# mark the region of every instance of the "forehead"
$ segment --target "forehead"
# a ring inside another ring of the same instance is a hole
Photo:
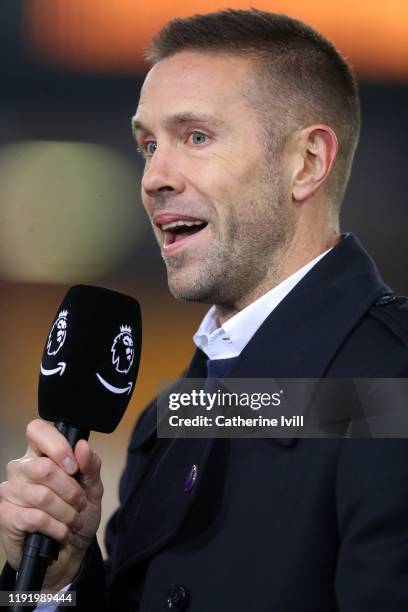
[[[252,75],[253,69],[250,59],[245,57],[211,53],[191,52],[184,51],[164,59],[157,63],[149,72],[142,87],[138,109],[136,115],[147,115],[164,112],[168,114],[179,112],[183,108],[222,115],[237,110],[247,102],[246,93],[254,87]]]

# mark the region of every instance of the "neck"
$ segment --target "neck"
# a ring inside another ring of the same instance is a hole
[[[308,235],[303,236],[296,232],[289,244],[284,247],[277,255],[276,260],[270,267],[262,282],[248,291],[231,304],[216,304],[216,319],[219,327],[229,319],[288,278],[308,263],[338,243],[340,239],[339,232],[335,230],[322,237],[317,237],[312,235]]]

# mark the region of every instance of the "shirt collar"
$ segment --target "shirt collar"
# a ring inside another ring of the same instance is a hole
[[[225,322],[222,326],[218,326],[216,315],[217,311],[216,306],[212,306],[205,316],[193,338],[195,345],[206,354],[209,359],[224,359],[238,356],[265,320],[295,286],[331,249],[328,249],[262,296]]]

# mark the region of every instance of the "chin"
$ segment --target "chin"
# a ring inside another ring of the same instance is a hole
[[[184,301],[189,302],[206,302],[201,292],[196,289],[192,287],[184,287],[176,286],[169,284],[169,289],[171,293],[175,299]]]
[[[169,289],[174,298],[180,300],[190,302],[213,303],[211,298],[212,292],[204,287],[197,285],[198,284],[190,279],[189,282],[173,279],[169,277],[168,282]]]

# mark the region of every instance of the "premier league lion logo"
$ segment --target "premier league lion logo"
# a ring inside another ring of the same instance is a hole
[[[133,363],[134,355],[134,346],[132,336],[132,331],[130,327],[123,324],[120,328],[120,333],[115,338],[111,349],[112,355],[112,362],[117,372],[126,374],[128,373]]]
[[[68,311],[64,310],[59,313],[58,317],[54,323],[49,334],[47,345],[47,351],[48,355],[52,356],[56,354],[61,348],[65,341],[67,333],[67,321]]]

